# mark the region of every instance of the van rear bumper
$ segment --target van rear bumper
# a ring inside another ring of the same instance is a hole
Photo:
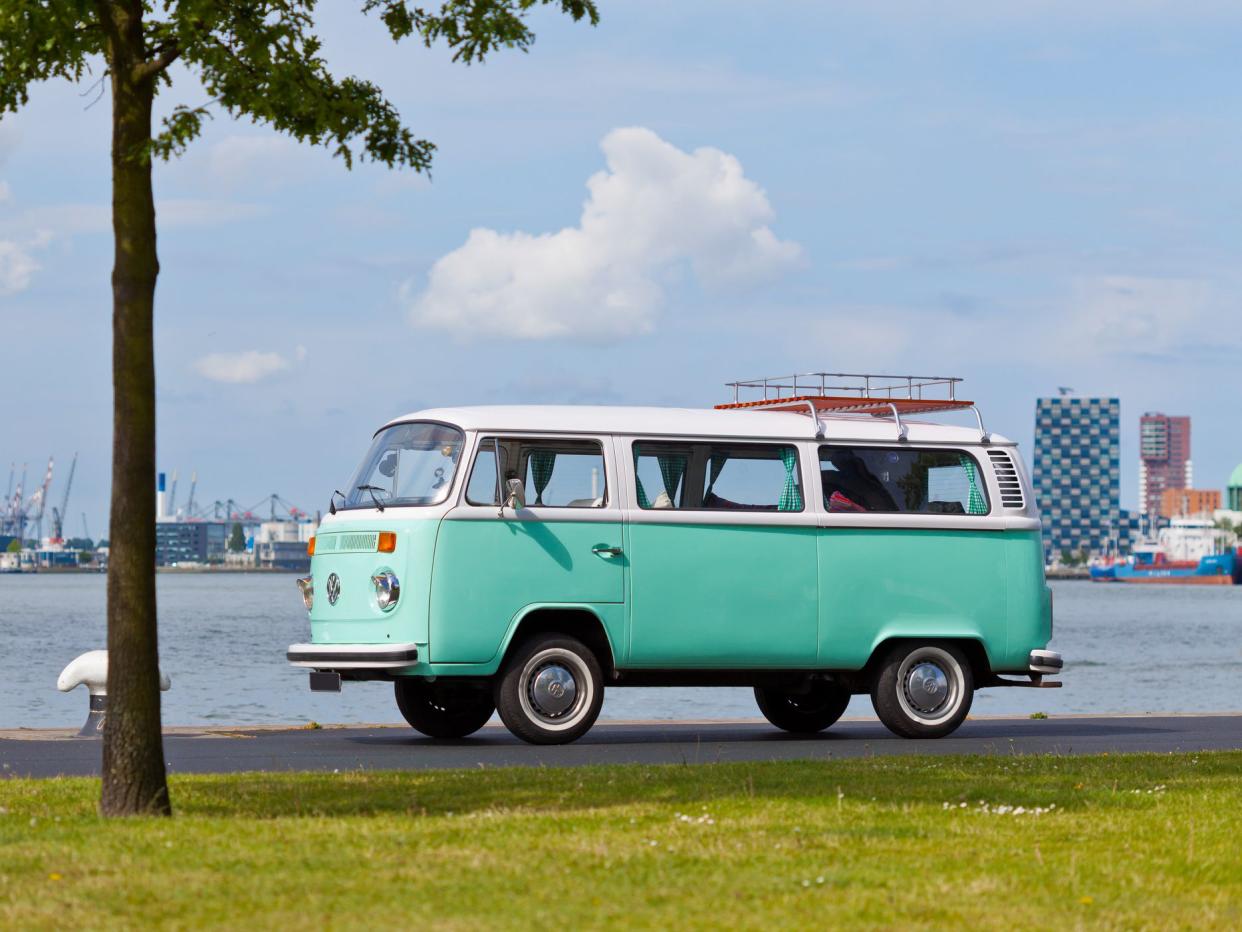
[[[343,670],[366,669],[398,669],[413,666],[418,662],[418,649],[415,643],[383,644],[317,644],[304,643],[290,645],[286,654],[288,662],[294,666],[315,669]]]
[[[1063,667],[1063,660],[1061,655],[1057,652],[1045,650],[1031,650],[1029,657],[1029,672],[1040,674],[1061,674]]]

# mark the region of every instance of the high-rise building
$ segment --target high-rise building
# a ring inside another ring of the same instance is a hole
[[[1146,516],[1161,514],[1162,495],[1166,489],[1192,489],[1194,484],[1191,457],[1191,429],[1190,418],[1186,416],[1168,416],[1161,413],[1149,412],[1140,417],[1139,508]]]
[[[1037,399],[1033,477],[1043,521],[1045,556],[1066,553],[1105,553],[1115,548],[1121,528],[1119,444],[1119,398],[1076,397],[1067,395]]]

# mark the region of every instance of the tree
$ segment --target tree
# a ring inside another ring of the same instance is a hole
[[[10,540],[7,546],[7,552],[12,553],[17,553],[21,551],[22,547],[21,539],[15,538]]]
[[[179,154],[199,133],[212,104],[234,117],[246,116],[304,142],[329,147],[349,168],[357,158],[422,172],[430,167],[435,145],[412,134],[378,86],[357,77],[335,77],[323,59],[315,24],[315,0],[7,0],[0,7],[0,115],[23,107],[32,83],[58,78],[80,81],[101,65],[111,93],[112,220],[114,237],[113,298],[113,441],[108,584],[109,720],[103,743],[101,810],[106,815],[170,812],[161,739],[154,565],[155,537],[155,375],[152,336],[155,287],[158,271],[151,160]],[[533,7],[552,5],[576,20],[598,21],[595,0],[443,0],[429,11],[403,0],[358,0],[362,13],[378,15],[395,42],[410,38],[429,48],[442,39],[456,60],[471,65],[499,48],[528,49],[534,37],[525,19]],[[205,106],[177,103],[153,133],[155,95],[169,91],[191,71],[212,102]]]
[[[240,553],[246,550],[245,536],[241,523],[234,523],[231,528],[230,535],[227,545],[228,551],[234,553]]]

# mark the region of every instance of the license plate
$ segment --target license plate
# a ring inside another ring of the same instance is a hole
[[[339,673],[331,672],[312,671],[309,675],[310,690],[318,692],[341,692],[341,677]]]

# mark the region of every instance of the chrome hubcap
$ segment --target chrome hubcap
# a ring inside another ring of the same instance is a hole
[[[562,715],[573,707],[578,694],[577,684],[570,670],[560,664],[554,663],[540,668],[530,682],[529,694],[532,705],[541,714],[552,717]]]
[[[911,705],[920,712],[931,713],[943,706],[948,699],[950,693],[948,677],[940,667],[930,662],[921,662],[912,667],[906,677],[905,691]]]

